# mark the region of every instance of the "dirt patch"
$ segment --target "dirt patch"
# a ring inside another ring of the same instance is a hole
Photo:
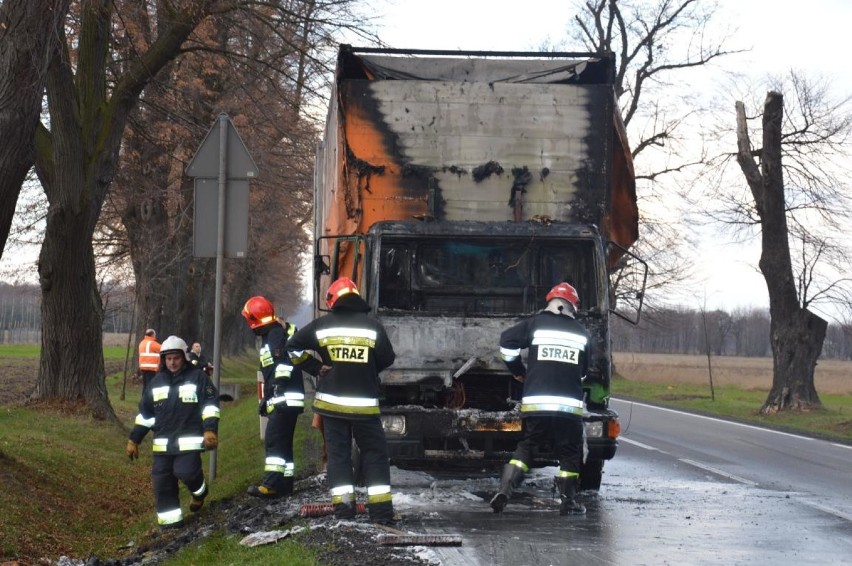
[[[27,400],[34,390],[37,382],[39,360],[35,358],[26,358],[4,357],[0,361],[0,406],[21,404]],[[124,362],[114,361],[105,361],[105,375],[110,375],[123,372],[124,368]],[[133,383],[142,383],[128,376],[128,387]]]
[[[707,356],[690,355],[627,353],[615,353],[614,358],[615,369],[618,373],[629,380],[653,383],[679,383],[702,384],[710,383]],[[773,362],[771,358],[758,358],[713,356],[710,360],[714,385],[735,385],[748,390],[770,391],[772,383]],[[830,360],[820,360],[815,371],[815,387],[820,394],[852,395],[852,361]]]

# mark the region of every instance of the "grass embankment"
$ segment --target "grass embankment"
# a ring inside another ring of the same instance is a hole
[[[709,384],[681,383],[676,381],[655,383],[633,380],[616,375],[612,387],[613,396],[622,399],[631,399],[668,407],[710,415],[716,415],[762,426],[849,443],[852,443],[852,395],[819,394],[824,408],[803,413],[797,412],[782,412],[771,415],[760,415],[759,410],[768,397],[769,389],[746,389],[730,384],[714,386],[712,396]]]
[[[127,431],[111,423],[96,421],[68,408],[0,406],[0,543],[0,563],[33,564],[44,558],[55,561],[61,554],[81,559],[94,554],[103,559],[127,556],[138,547],[147,545],[157,530],[150,476],[151,460],[151,435],[146,436],[139,461],[130,462],[124,453]],[[239,383],[242,397],[237,402],[223,402],[215,480],[211,482],[211,494],[200,515],[217,513],[216,502],[239,494],[262,477],[263,450],[256,409],[256,357],[248,356],[223,361],[222,383]],[[284,563],[299,565],[316,565],[314,554],[294,541],[286,540],[270,547],[245,548],[237,543],[243,537],[218,534],[181,552],[168,564],[223,564]],[[310,414],[304,414],[297,430],[297,478],[316,472],[316,452],[321,440],[318,432],[310,428]],[[126,400],[120,400],[123,376],[115,373],[106,379],[110,400],[121,421],[129,429],[136,414],[140,390],[139,383],[127,383]],[[0,346],[2,358],[32,358],[37,369],[38,346]],[[104,353],[109,361],[124,360],[125,348],[107,348]],[[200,520],[187,512],[188,496],[183,485],[181,495],[187,520]],[[209,455],[203,455],[204,473],[209,476]]]

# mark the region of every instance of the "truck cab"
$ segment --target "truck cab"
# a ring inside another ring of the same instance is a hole
[[[581,297],[578,318],[592,336],[591,368],[585,379],[587,458],[580,480],[584,489],[599,489],[603,462],[616,454],[619,417],[609,407],[611,368],[609,317],[624,286],[623,269],[644,264],[628,251],[638,237],[638,215],[632,159],[614,93],[614,54],[606,53],[468,52],[361,48],[341,44],[323,140],[318,149],[314,183],[315,267],[314,296],[317,316],[324,308],[322,300],[331,281],[340,275],[352,278],[389,334],[397,356],[394,364],[382,373],[382,416],[394,465],[440,468],[505,462],[521,436],[520,401],[523,386],[512,378],[499,356],[500,332],[545,307],[545,295],[557,282],[568,281]],[[547,449],[536,456],[535,466],[555,463]]]

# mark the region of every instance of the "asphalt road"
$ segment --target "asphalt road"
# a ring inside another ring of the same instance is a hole
[[[423,551],[424,558],[446,565],[567,565],[571,564],[660,565],[852,564],[852,447],[648,406],[615,401],[625,429],[616,458],[607,463],[601,492],[582,497],[589,513],[581,517],[559,517],[551,486],[554,468],[534,470],[502,515],[494,515],[486,502],[498,485],[492,475],[452,476],[394,471],[395,503],[407,518],[406,529],[419,533],[462,534],[462,547],[432,547]]]

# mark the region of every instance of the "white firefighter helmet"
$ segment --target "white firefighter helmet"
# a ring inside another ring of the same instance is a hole
[[[164,358],[166,354],[170,353],[181,352],[187,361],[190,361],[190,356],[188,352],[188,348],[186,342],[182,339],[173,335],[165,339],[161,344],[160,355]]]

